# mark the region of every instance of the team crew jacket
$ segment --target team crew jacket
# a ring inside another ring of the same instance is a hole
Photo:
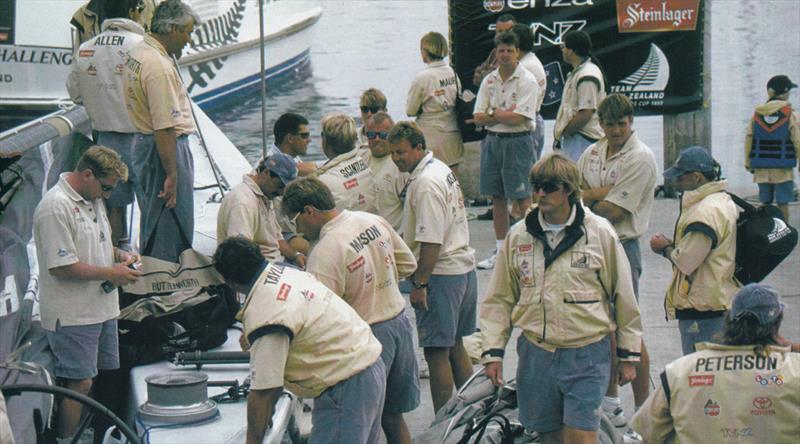
[[[681,213],[676,224],[674,237],[675,249],[672,254],[679,255],[684,236],[692,232],[702,233],[711,239],[711,251],[703,262],[689,275],[684,274],[678,267],[673,264],[673,276],[666,294],[665,307],[668,319],[682,318],[683,314],[691,315],[681,310],[706,311],[724,311],[729,308],[732,295],[742,286],[734,277],[735,263],[737,207],[725,191],[727,186],[726,181],[712,181],[692,191],[684,192],[681,199]]]
[[[378,340],[374,337],[368,324],[343,300],[308,273],[280,264],[270,263],[256,279],[237,317],[244,324],[244,333],[251,344],[266,334],[286,334],[291,342],[284,372],[284,386],[299,397],[316,397],[326,389],[353,376],[375,363],[380,356],[382,348]],[[285,365],[277,361],[274,365]]]
[[[334,198],[337,209],[344,210],[344,209],[370,212],[374,214],[377,213],[376,200],[376,193],[373,174],[357,148],[345,153],[331,159],[313,172],[312,176],[317,178],[329,188]]]
[[[753,346],[730,346],[707,343],[697,344],[698,351],[668,364],[655,391],[632,419],[632,427],[649,443],[712,443],[725,442],[748,443],[781,443],[796,442],[800,433],[800,354],[790,352],[788,347],[769,346],[767,356],[755,355]]]
[[[524,223],[518,223],[511,228],[500,250],[485,300],[481,306],[480,323],[483,339],[484,362],[501,361],[513,327],[519,327],[527,339],[537,346],[550,351],[560,348],[575,348],[585,346],[601,340],[610,333],[616,333],[618,357],[621,361],[639,361],[642,330],[639,311],[634,294],[628,260],[618,238],[609,222],[577,205],[573,223],[567,226],[564,238],[556,248],[551,251],[538,218],[539,209],[535,208],[527,216]]]
[[[564,130],[574,116],[581,109],[578,92],[578,85],[583,81],[591,81],[596,83],[598,88],[597,99],[598,106],[606,96],[603,75],[600,69],[588,59],[573,70],[568,76],[564,86],[563,93],[554,128],[554,136],[555,140],[561,139]],[[595,112],[588,123],[577,132],[593,140],[598,140],[604,136],[597,113]]]

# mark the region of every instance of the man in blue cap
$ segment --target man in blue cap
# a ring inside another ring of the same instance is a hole
[[[644,442],[660,443],[667,442],[795,442],[800,434],[800,425],[797,420],[800,413],[800,354],[793,352],[779,333],[785,305],[776,291],[769,286],[751,283],[740,290],[734,297],[718,343],[700,343],[697,352],[681,358],[667,365],[653,394],[633,418],[632,425],[643,437]]]
[[[678,319],[683,354],[693,353],[695,343],[708,341],[722,329],[724,315],[730,306],[730,298],[742,285],[734,278],[736,246],[736,225],[738,209],[726,192],[727,182],[720,178],[721,172],[719,165],[705,148],[695,146],[683,150],[673,166],[663,173],[665,180],[674,180],[677,189],[681,192],[680,215],[674,231],[675,239],[670,239],[661,233],[656,234],[650,239],[651,250],[669,259],[673,266],[673,276],[666,294],[665,307],[668,319]]]
[[[286,259],[294,262],[301,267],[305,267],[305,256],[293,248],[284,239],[277,218],[278,210],[275,199],[282,194],[285,186],[297,176],[296,164],[290,156],[279,152],[259,161],[254,174],[245,174],[241,183],[234,187],[222,200],[217,221],[217,240],[218,244],[231,237],[242,236],[258,245],[264,257],[271,262],[280,262]]]

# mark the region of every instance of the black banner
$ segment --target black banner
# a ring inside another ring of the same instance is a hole
[[[705,0],[449,0],[450,21],[451,61],[465,88],[477,93],[478,85],[472,85],[473,72],[486,58],[493,46],[494,24],[499,15],[509,13],[520,23],[530,26],[534,33],[534,51],[545,67],[548,78],[548,87],[541,113],[546,118],[555,118],[560,101],[562,84],[572,67],[563,62],[559,45],[567,31],[583,30],[591,36],[594,55],[598,58],[608,81],[607,90],[626,94],[634,103],[637,115],[671,114],[696,110],[702,106],[703,12]]]
[[[15,0],[0,0],[0,44],[14,44],[14,31],[15,9]]]

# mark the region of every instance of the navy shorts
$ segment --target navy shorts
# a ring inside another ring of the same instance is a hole
[[[381,435],[381,413],[383,409],[386,379],[384,361],[379,358],[375,363],[355,375],[328,388],[315,398],[312,414],[312,430],[308,444],[366,444],[379,442]]]
[[[414,410],[420,403],[419,369],[414,348],[412,325],[405,313],[405,311],[391,319],[371,325],[372,332],[382,346],[381,357],[386,367],[387,377],[384,413],[404,413]]]
[[[97,375],[98,369],[105,370],[117,369],[120,365],[119,355],[117,322],[115,318],[101,323],[73,326],[62,326],[58,322],[55,331],[46,331],[47,338],[54,355],[55,361],[54,373],[56,377],[75,380],[91,379]]]
[[[517,200],[532,197],[532,187],[529,181],[529,176],[533,163],[535,155],[532,136],[528,134],[521,134],[515,137],[500,137],[489,133],[481,143],[480,176],[479,188],[482,195],[497,196]]]
[[[427,298],[428,310],[415,309],[416,320],[420,347],[454,347],[457,338],[470,335],[475,332],[476,324],[477,286],[475,270],[465,274],[457,275],[432,275],[428,283]]]
[[[788,181],[777,184],[765,183],[758,183],[759,193],[759,201],[764,204],[770,204],[774,201],[778,204],[786,204],[794,201],[794,181]]]
[[[128,168],[128,181],[119,180],[107,201],[109,208],[120,208],[125,207],[134,201],[134,192],[136,181],[136,177],[132,165],[131,147],[134,141],[134,133],[103,132],[99,132],[96,144],[110,148],[119,154],[122,160]]]
[[[565,425],[579,430],[594,431],[599,430],[600,420],[599,410],[609,382],[611,365],[611,353],[610,336],[591,344],[577,348],[559,348],[553,352],[549,352],[532,344],[525,336],[521,335],[518,340],[517,347],[519,358],[517,370],[517,385],[520,421],[528,429],[541,433],[556,432]]]

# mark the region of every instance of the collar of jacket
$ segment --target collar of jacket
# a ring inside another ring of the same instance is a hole
[[[576,211],[573,223],[565,227],[565,236],[555,249],[551,249],[545,235],[538,218],[539,208],[534,208],[525,219],[526,229],[529,234],[540,241],[543,245],[543,252],[545,259],[545,269],[558,258],[558,257],[570,248],[584,236],[583,224],[585,216],[585,212],[582,205],[578,204],[572,204],[576,206]]]

